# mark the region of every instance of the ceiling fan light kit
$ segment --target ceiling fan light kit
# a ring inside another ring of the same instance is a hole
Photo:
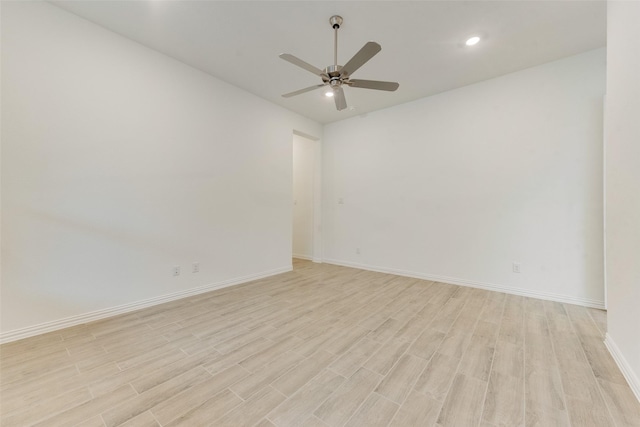
[[[329,20],[331,26],[334,30],[334,64],[328,66],[322,70],[290,54],[280,54],[281,58],[320,77],[323,83],[285,94],[281,96],[287,98],[314,90],[318,88],[328,86],[333,92],[324,93],[328,96],[333,96],[337,110],[343,110],[347,108],[346,100],[343,88],[344,85],[356,88],[360,88],[389,91],[395,91],[400,85],[396,82],[379,81],[369,80],[358,80],[350,78],[353,73],[377,54],[381,50],[381,46],[377,43],[371,42],[366,43],[344,66],[338,65],[337,56],[338,31],[343,22],[343,18],[337,15],[333,15]]]

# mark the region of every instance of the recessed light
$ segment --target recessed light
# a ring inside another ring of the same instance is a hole
[[[480,37],[476,36],[470,38],[464,43],[468,46],[472,46],[475,45],[480,41]]]
[[[328,97],[333,97],[334,95],[334,94],[333,90],[328,90],[330,91],[325,92],[325,96]]]

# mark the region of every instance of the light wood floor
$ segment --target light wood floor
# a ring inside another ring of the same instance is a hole
[[[1,426],[239,426],[485,426],[640,426],[640,406],[602,342],[606,324],[605,312],[576,306],[360,270],[295,260],[293,272],[1,346]]]

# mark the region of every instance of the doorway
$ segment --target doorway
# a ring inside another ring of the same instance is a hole
[[[292,145],[293,159],[293,186],[292,239],[292,257],[320,262],[319,227],[320,165],[319,140],[294,132]]]

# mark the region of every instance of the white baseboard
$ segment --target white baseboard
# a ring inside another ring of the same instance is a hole
[[[490,283],[480,282],[450,277],[427,274],[390,268],[380,267],[325,258],[323,262],[331,264],[396,275],[446,283],[494,291],[546,300],[572,304],[601,309],[604,309],[604,301],[594,300],[564,295],[518,288]]]
[[[297,254],[293,253],[295,254],[292,254],[292,257],[298,259],[308,260],[312,260],[314,259],[310,256],[309,255]]]
[[[632,369],[618,347],[612,339],[610,335],[606,332],[604,343],[625,378],[638,401],[640,402],[640,381],[638,377]]]
[[[0,344],[14,341],[94,321],[126,313],[180,299],[240,284],[290,271],[292,270],[292,265],[288,266],[227,280],[170,294],[118,306],[69,317],[28,327],[0,333]]]

